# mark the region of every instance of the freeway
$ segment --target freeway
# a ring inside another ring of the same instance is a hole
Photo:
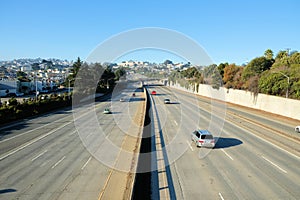
[[[168,199],[252,199],[300,199],[300,149],[299,136],[294,133],[294,126],[300,122],[259,111],[224,103],[166,87],[151,85],[147,87],[150,94],[154,89],[158,94],[151,95],[153,116],[152,121],[156,123],[154,129],[158,129],[157,133],[161,135],[160,141],[164,141],[165,164],[170,164],[170,172],[166,166],[158,167],[161,160],[157,154],[157,162],[159,184],[159,196]],[[199,128],[210,130],[214,135],[217,142],[214,149],[202,148],[197,148],[195,144],[191,142],[191,132]],[[161,180],[159,176],[165,172],[165,177],[172,176],[171,181],[167,178]],[[165,97],[171,99],[171,104],[164,104]],[[167,188],[167,192],[161,193]]]
[[[104,101],[94,103],[75,108],[69,108],[44,115],[36,118],[24,120],[1,128],[0,141],[0,199],[96,199],[119,198],[126,194],[128,197],[132,191],[126,191],[126,184],[131,184],[126,169],[132,167],[131,153],[122,164],[123,169],[117,166],[117,160],[122,160],[119,153],[125,148],[127,152],[136,151],[139,141],[131,139],[141,133],[141,120],[143,116],[145,97],[143,91],[133,85],[115,91],[111,98]],[[105,143],[110,143],[118,153],[114,156],[103,147]],[[103,109],[111,107],[112,114],[103,114]],[[119,102],[120,97],[126,98],[126,102]],[[103,154],[110,158],[109,162],[103,158]],[[119,187],[111,188],[112,183]],[[135,92],[136,96],[132,98],[132,92]],[[116,175],[119,179],[116,184]]]

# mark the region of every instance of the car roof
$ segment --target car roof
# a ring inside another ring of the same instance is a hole
[[[199,130],[197,131],[203,135],[213,135],[207,130]]]

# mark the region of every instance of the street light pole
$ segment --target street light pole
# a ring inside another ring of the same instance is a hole
[[[289,79],[291,79],[287,76],[286,75],[288,82],[286,94],[286,98],[288,98],[289,88]]]
[[[71,82],[70,78],[68,81],[69,83],[68,88],[68,92],[70,95],[70,80]]]
[[[273,72],[275,73],[279,73],[287,78],[287,84],[288,82],[287,87],[286,94],[286,98],[288,98],[289,88],[290,77],[283,73],[279,71],[277,72]]]
[[[36,101],[37,99],[38,94],[37,87],[37,75],[35,73],[35,82],[36,96]]]
[[[71,95],[70,94],[71,91],[70,90],[70,82],[75,79],[70,79],[68,80],[69,84],[68,90],[69,100]]]
[[[70,87],[71,89],[70,85],[71,81],[74,81],[73,88],[75,84],[76,79],[77,80],[80,80],[81,78],[82,77],[75,78],[77,77],[70,79],[68,81],[69,85],[68,90],[69,98],[70,100],[71,94],[70,96],[71,91]],[[74,93],[74,90],[73,91]]]

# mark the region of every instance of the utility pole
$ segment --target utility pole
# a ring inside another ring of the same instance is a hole
[[[286,48],[287,54],[288,57],[289,55],[289,51],[292,49],[290,48]]]
[[[287,87],[286,94],[286,98],[288,98],[289,91],[289,87],[290,77],[283,73],[279,71],[276,71],[272,73],[279,73],[287,78]]]
[[[36,97],[36,99],[37,101],[38,91],[37,87],[38,89],[37,84],[37,74],[35,74],[35,83]]]

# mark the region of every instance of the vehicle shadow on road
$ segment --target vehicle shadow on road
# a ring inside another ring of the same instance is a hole
[[[117,114],[121,114],[122,112],[117,111],[113,111],[110,113],[116,115]]]
[[[146,87],[150,88],[154,88],[159,87],[164,85],[162,84],[145,84]]]
[[[168,103],[171,104],[172,106],[172,104],[176,105],[177,104],[181,104],[178,102],[172,102]]]
[[[130,97],[129,102],[131,102],[144,101],[145,101],[145,98],[131,98]]]
[[[152,96],[166,96],[168,94],[163,94],[159,93],[161,94],[152,94]]]
[[[18,191],[15,189],[0,189],[0,194],[10,193]]]
[[[215,137],[215,139],[216,143],[214,148],[216,149],[223,148],[227,148],[240,145],[244,143],[240,140],[235,138],[227,138],[219,137]]]

